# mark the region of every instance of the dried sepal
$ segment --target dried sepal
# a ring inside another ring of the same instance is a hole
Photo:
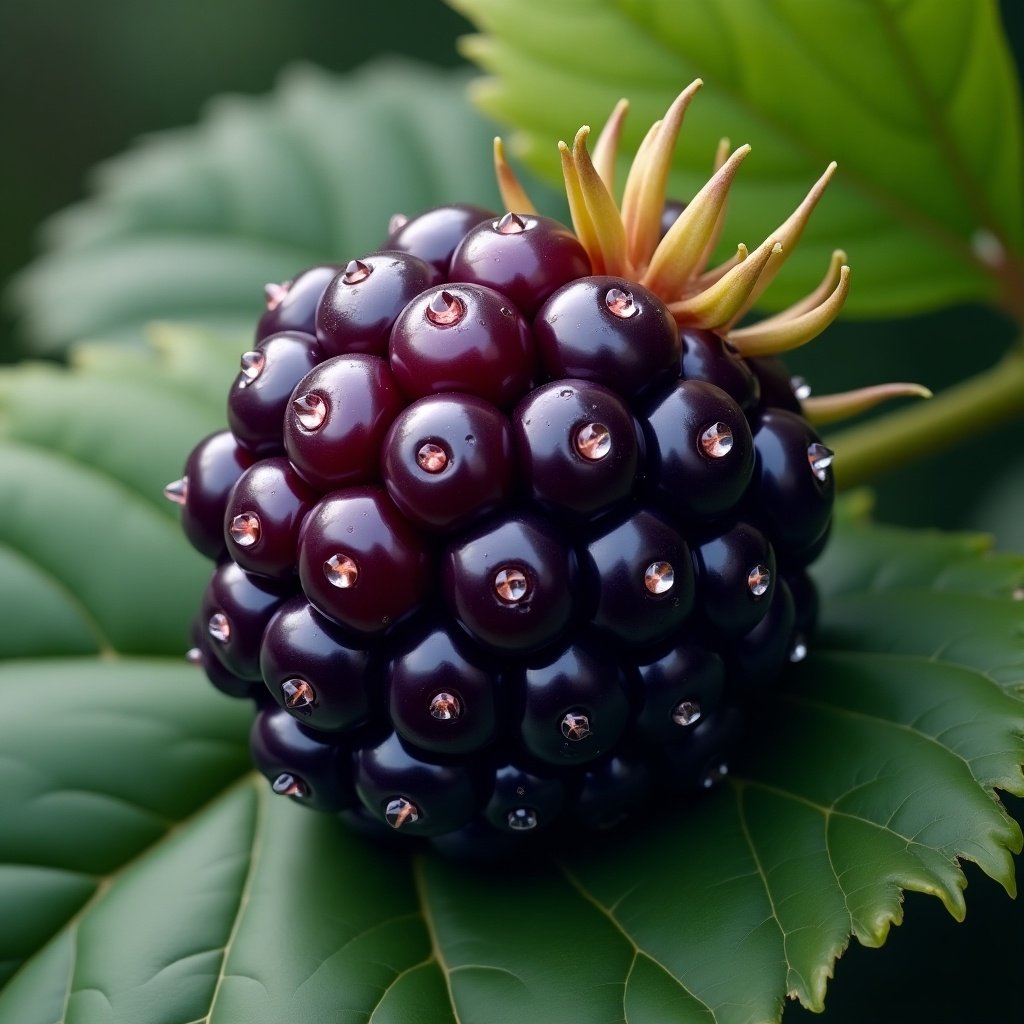
[[[780,259],[782,250],[782,245],[770,239],[726,273],[714,284],[688,298],[669,304],[668,308],[678,324],[705,328],[716,328],[732,319],[736,311],[743,303],[772,259]]]
[[[604,266],[600,247],[584,197],[576,166],[569,148],[563,140],[558,143],[567,200],[575,233],[589,256],[593,274],[604,274]]]
[[[585,125],[578,131],[574,141],[572,155],[583,200],[589,214],[605,273],[613,275],[629,275],[630,267],[627,259],[625,229],[617,205],[597,171],[585,145],[591,129]]]
[[[840,279],[832,293],[815,308],[793,318],[763,325],[759,323],[747,327],[729,331],[727,335],[729,342],[744,356],[757,356],[777,354],[799,347],[816,337],[838,316],[849,290],[850,267],[844,264],[840,269]]]
[[[933,397],[933,393],[928,388],[918,384],[901,382],[881,384],[835,394],[807,398],[801,403],[804,415],[815,425],[827,425],[859,414],[885,401],[900,397],[917,397],[927,399]]]
[[[538,211],[530,199],[514,171],[506,159],[503,142],[500,137],[495,137],[493,145],[493,156],[496,179],[504,208],[509,211],[534,214]]]
[[[641,283],[662,297],[682,294],[689,278],[701,269],[703,256],[732,182],[740,164],[750,151],[750,145],[744,145],[736,150],[717,173],[711,178],[690,202],[656,248]]]
[[[629,109],[629,102],[625,99],[620,99],[599,134],[595,143],[592,157],[595,168],[609,191],[614,193],[617,160],[624,121]]]

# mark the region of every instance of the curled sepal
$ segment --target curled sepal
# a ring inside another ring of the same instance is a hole
[[[641,181],[636,203],[626,224],[629,257],[635,266],[645,266],[657,246],[661,233],[661,220],[664,207],[666,187],[674,149],[687,107],[704,83],[697,78],[679,94],[661,120],[647,150],[643,155],[643,163],[640,169]]]
[[[746,258],[722,276],[720,280],[704,290],[685,299],[669,304],[670,311],[680,326],[692,326],[711,329],[717,329],[731,321],[736,311],[743,303],[771,262],[781,258],[782,246],[773,240],[768,240]]]
[[[588,126],[582,126],[575,137],[572,153],[583,200],[586,205],[596,240],[601,252],[605,274],[629,276],[630,270],[626,254],[626,239],[625,230],[617,205],[594,166],[586,146],[590,130]]]
[[[737,246],[737,252],[717,266],[705,272],[695,279],[693,291],[701,291],[713,285],[736,266],[746,260],[749,254],[748,247],[740,241]]]
[[[728,332],[728,341],[744,356],[758,356],[776,354],[799,347],[816,337],[836,318],[841,310],[849,291],[850,267],[844,264],[840,269],[840,278],[834,290],[824,301],[814,308],[796,317],[764,324],[760,323]]]
[[[622,129],[629,107],[628,99],[620,99],[599,134],[594,146],[592,160],[597,171],[609,192],[614,192],[616,165],[620,144]]]
[[[839,284],[842,268],[849,261],[845,250],[838,249],[833,251],[828,270],[820,283],[813,292],[777,313],[758,321],[758,326],[765,326],[793,319],[817,307],[829,297]]]
[[[577,169],[571,151],[564,141],[560,141],[558,145],[567,199],[575,233],[589,256],[594,274],[605,274],[605,270],[599,242],[584,197]]]
[[[917,397],[927,399],[933,397],[933,393],[928,388],[919,384],[902,382],[881,384],[835,394],[807,398],[801,404],[805,417],[817,425],[827,425],[859,414],[885,401],[900,397]]]
[[[740,164],[750,151],[750,145],[744,145],[735,151],[721,168],[704,186],[690,202],[656,248],[641,284],[663,298],[682,294],[689,278],[701,268],[704,253],[715,229],[718,217]]]
[[[792,251],[800,237],[811,215],[837,168],[837,164],[833,160],[794,211],[770,236],[781,242],[787,255]],[[768,274],[763,275],[748,299],[746,306],[737,314],[737,320],[751,308],[771,283],[784,261],[779,261]]]
[[[506,210],[518,213],[537,213],[536,209],[506,158],[502,139],[495,136],[493,146],[493,157],[496,178],[503,205]]]

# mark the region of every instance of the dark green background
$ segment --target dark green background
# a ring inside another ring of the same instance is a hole
[[[0,40],[0,93],[4,110],[4,159],[0,161],[0,281],[5,281],[32,257],[39,227],[49,214],[88,193],[88,168],[125,148],[140,133],[193,123],[208,98],[222,91],[263,92],[270,88],[282,66],[300,59],[342,72],[381,52],[401,53],[447,66],[459,63],[454,40],[469,24],[436,0],[400,0],[362,4],[341,0],[185,0],[140,4],[132,0],[42,0],[34,4],[8,5]],[[968,924],[956,927],[936,901],[910,895],[907,924],[894,933],[883,953],[854,947],[842,963],[830,996],[825,1021],[1005,1020],[1024,933],[1024,912],[1019,904],[1008,915],[1004,895],[972,870]],[[823,391],[837,388],[868,363],[874,379],[919,379],[937,389],[993,362],[1012,337],[1011,326],[986,310],[956,308],[901,322],[838,324],[823,341],[790,361]],[[1024,429],[1019,427],[892,475],[879,486],[879,517],[923,526],[999,525],[1003,545],[1024,548],[1024,516],[1007,507],[1006,487],[1024,503]],[[1002,10],[1019,68],[1024,50],[1024,3],[1004,0]],[[963,961],[964,978],[991,978],[991,990],[967,989],[953,976],[935,977],[933,962],[948,972],[952,952]],[[17,325],[7,309],[0,321],[0,360],[13,360],[19,352]],[[923,991],[935,994],[927,1008],[921,1001]],[[786,1018],[811,1019],[796,1008]]]

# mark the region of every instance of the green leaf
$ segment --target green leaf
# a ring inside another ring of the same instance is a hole
[[[491,129],[464,101],[466,75],[395,61],[380,61],[340,81],[305,65],[286,71],[276,92],[265,98],[222,97],[213,102],[200,126],[153,136],[98,169],[95,197],[55,217],[46,231],[47,252],[16,280],[11,294],[29,344],[38,351],[60,351],[74,341],[97,338],[139,342],[150,320],[192,322],[247,337],[259,313],[264,282],[287,280],[300,268],[322,261],[344,261],[377,248],[387,235],[388,218],[398,210],[411,214],[445,201],[495,203],[497,195],[490,166]]]
[[[965,910],[961,861],[970,860],[1010,891],[1021,831],[994,797],[997,790],[1024,794],[1024,637],[1018,591],[1024,581],[1024,559],[990,555],[980,537],[911,533],[868,524],[863,499],[852,500],[817,571],[826,599],[816,650],[758,710],[759,742],[736,763],[726,785],[686,814],[669,813],[594,852],[553,857],[517,870],[474,868],[429,854],[384,852],[330,819],[274,797],[246,766],[247,705],[222,697],[177,656],[202,583],[158,488],[181,467],[182,453],[223,415],[220,383],[232,377],[224,346],[197,332],[163,329],[125,360],[102,346],[82,351],[68,369],[29,365],[0,373],[1,450],[15,476],[0,498],[6,557],[21,573],[0,575],[0,611],[16,628],[0,633],[0,822],[0,1024],[276,1024],[283,1020],[490,1022],[507,1024],[615,1021],[750,1024],[778,1019],[788,995],[820,1010],[833,966],[851,938],[876,947],[903,916],[903,890],[935,894],[958,920]]]
[[[1018,86],[994,0],[949,0],[938,14],[930,0],[841,0],[812,10],[806,3],[753,0],[581,0],[567,5],[537,0],[448,0],[475,22],[483,34],[465,40],[465,51],[490,74],[473,89],[481,108],[516,129],[511,143],[529,164],[555,177],[559,166],[554,141],[571,135],[581,123],[601,124],[621,95],[633,103],[625,138],[630,153],[683,86],[700,76],[706,85],[688,113],[670,187],[675,196],[690,197],[707,177],[719,136],[754,146],[737,180],[723,244],[757,243],[781,222],[832,159],[840,169],[797,248],[766,300],[774,309],[793,301],[817,285],[834,247],[848,250],[855,280],[846,308],[849,315],[891,315],[940,307],[960,301],[1000,299],[1000,273],[1020,273],[1024,257],[1024,154]]]

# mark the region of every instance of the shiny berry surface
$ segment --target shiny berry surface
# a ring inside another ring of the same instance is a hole
[[[438,283],[440,275],[436,268],[413,255],[399,252],[383,252],[361,257],[340,270],[328,285],[317,307],[315,325],[317,339],[328,356],[362,353],[380,356],[386,355],[389,335],[396,319],[406,305],[422,291]]]
[[[259,321],[256,332],[256,342],[282,331],[295,331],[310,334],[315,333],[315,314],[318,303],[329,282],[341,268],[335,264],[319,264],[302,271],[291,280],[278,285],[272,284],[267,286],[266,309]]]
[[[675,321],[662,301],[640,285],[616,277],[594,276],[572,281],[555,292],[536,315],[533,327],[544,368],[551,378],[582,378],[607,386],[628,397],[656,388],[679,374],[680,342]]]
[[[774,550],[763,534],[751,525],[741,522],[694,547],[694,560],[697,576],[697,601],[703,615],[712,626],[726,634],[739,635],[752,630],[768,611],[777,582],[776,560]]]
[[[534,341],[525,319],[506,296],[485,286],[458,283],[432,288],[419,295],[404,308],[390,335],[390,365],[403,392],[411,399],[442,392],[458,392],[475,395],[503,408],[514,403],[529,386],[537,369]]]
[[[452,254],[465,235],[477,225],[486,220],[493,220],[497,215],[492,211],[470,204],[453,204],[427,210],[403,221],[388,237],[382,248],[410,253],[434,266],[440,274],[447,276]]]
[[[636,721],[637,731],[643,742],[675,743],[718,707],[724,699],[725,667],[722,657],[696,639],[688,638],[670,646],[651,659],[641,661],[637,669],[641,699],[641,706]]]
[[[582,246],[571,231],[557,221],[532,214],[508,213],[477,225],[466,234],[452,255],[448,280],[483,285],[501,292],[527,317],[531,317],[557,288],[591,272],[590,260]]]
[[[760,378],[752,371],[751,361],[741,359],[721,336],[711,331],[692,327],[685,327],[680,330],[681,351],[680,376],[684,379],[695,379],[713,384],[724,391],[745,411],[756,406],[761,396]]]

